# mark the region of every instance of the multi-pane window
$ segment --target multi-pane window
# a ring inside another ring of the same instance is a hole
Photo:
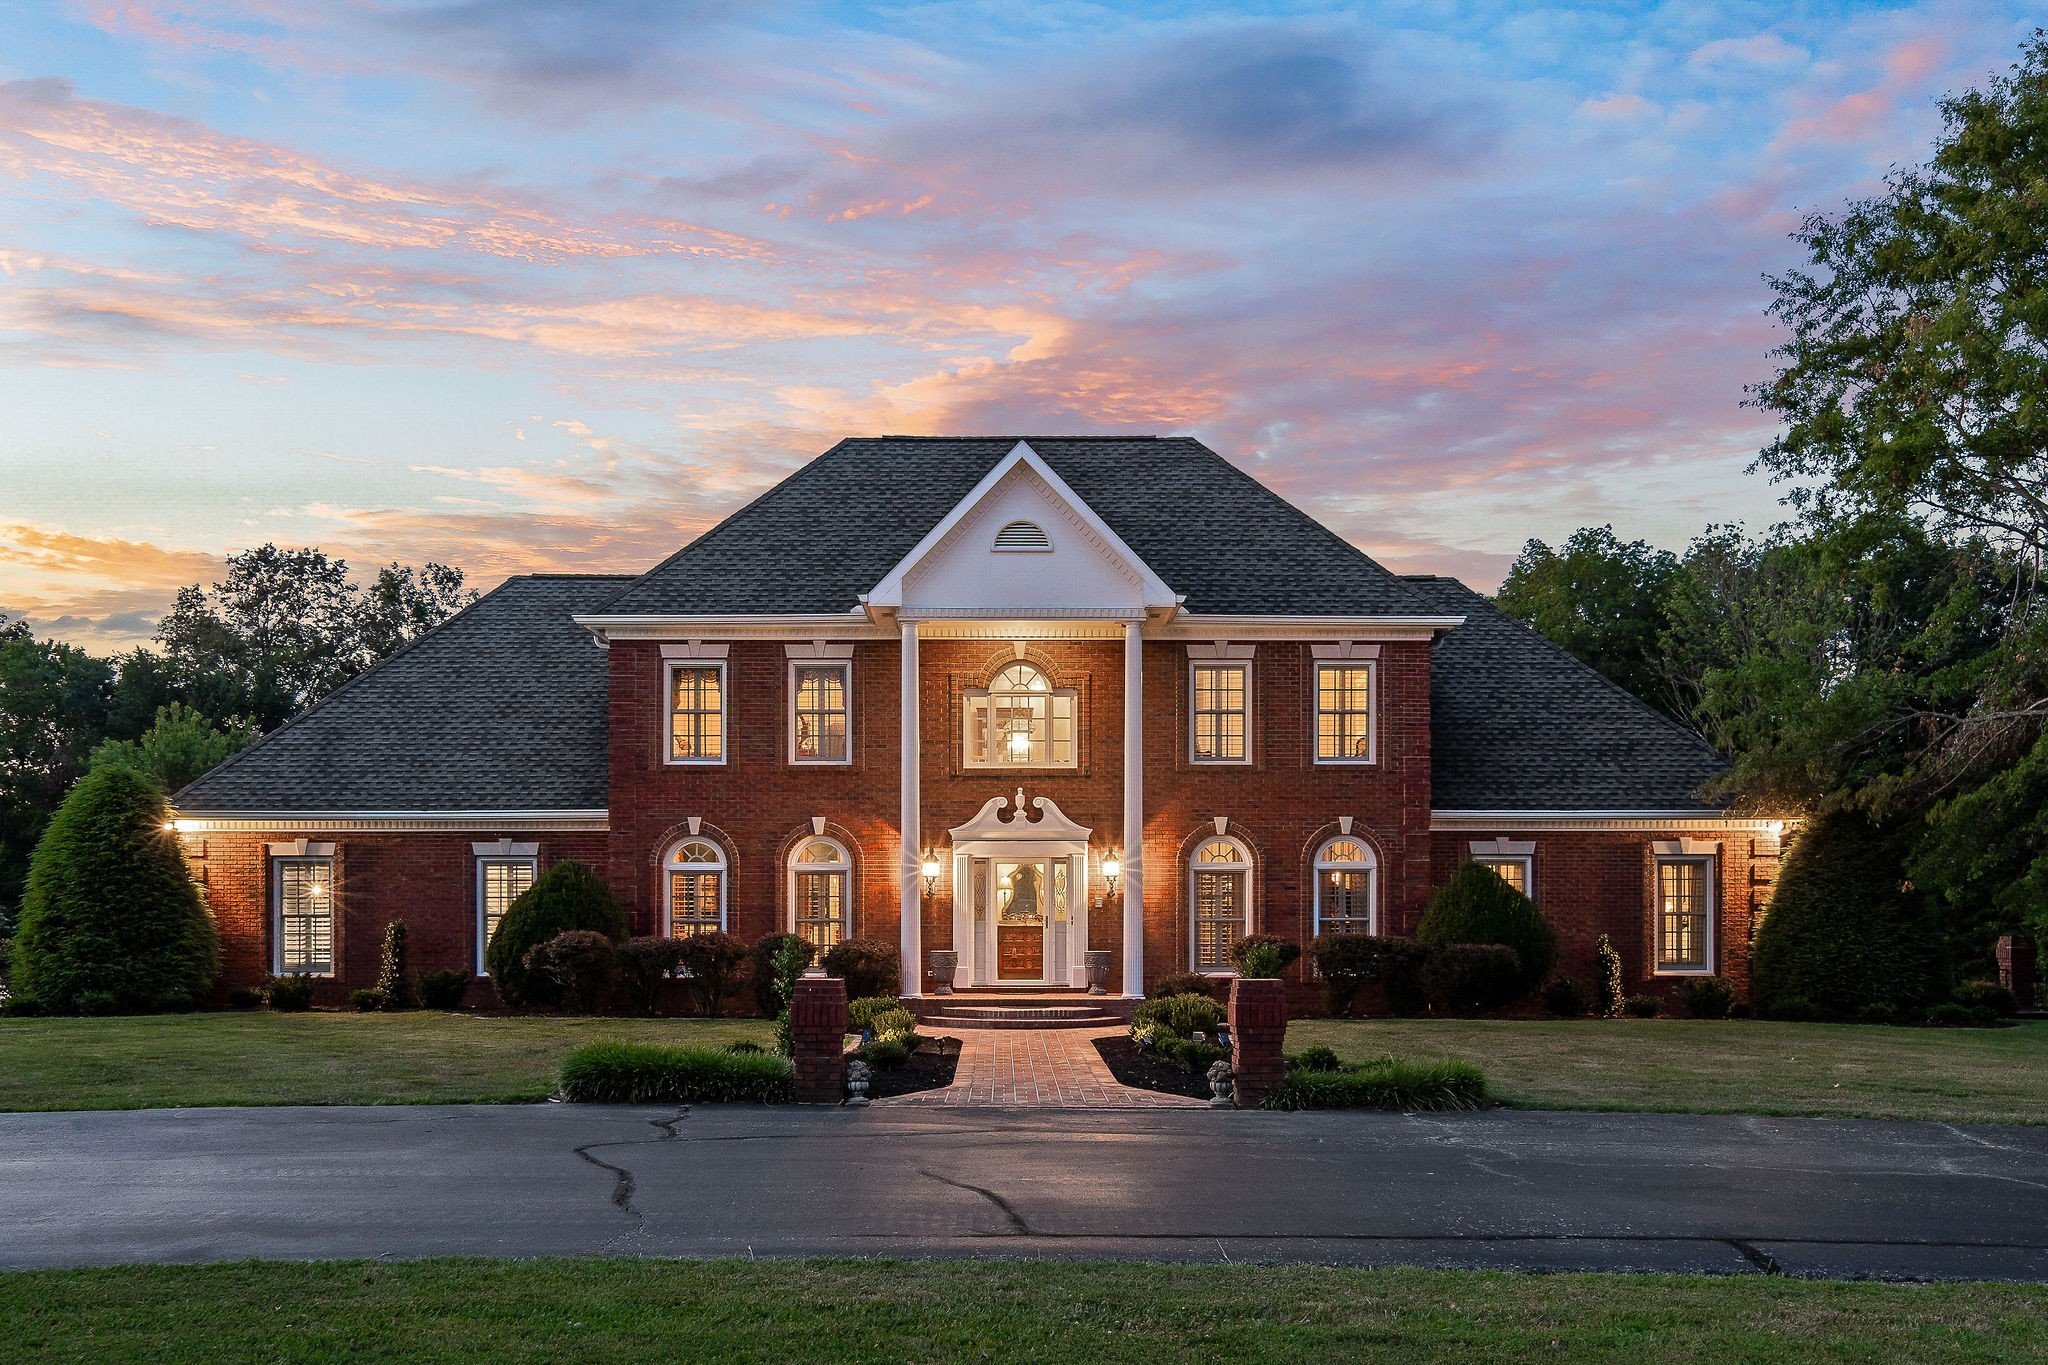
[[[1704,858],[1662,858],[1657,861],[1657,970],[1661,972],[1707,972],[1711,970],[1711,860]]]
[[[1317,668],[1317,761],[1327,763],[1350,762],[1371,762],[1374,758],[1372,727],[1373,668],[1368,664],[1320,664]]]
[[[679,763],[717,763],[725,761],[723,668],[721,664],[672,664],[669,674],[669,702],[671,718],[669,761]]]
[[[668,933],[673,937],[685,937],[724,928],[724,914],[726,859],[718,846],[706,839],[686,839],[673,849],[665,862],[668,891]]]
[[[1218,972],[1231,970],[1229,951],[1233,942],[1249,933],[1249,857],[1243,846],[1232,838],[1217,838],[1205,841],[1197,851],[1191,869],[1192,966],[1195,971]]]
[[[1375,932],[1376,857],[1367,843],[1347,835],[1325,842],[1315,858],[1315,932],[1319,934],[1371,934]]]
[[[281,975],[299,973],[330,976],[334,969],[333,936],[334,925],[333,864],[330,858],[282,858],[274,861],[274,890],[276,909],[276,972]]]
[[[841,662],[818,664],[802,663],[791,666],[792,721],[791,738],[792,761],[800,763],[845,763],[849,756],[849,664]]]
[[[1506,883],[1525,896],[1532,896],[1531,885],[1531,860],[1524,856],[1483,856],[1474,860],[1492,871]]]
[[[849,889],[851,866],[847,850],[834,840],[817,838],[804,841],[793,854],[790,867],[791,930],[815,946],[819,954],[849,937]]]
[[[1018,662],[1003,669],[985,691],[968,692],[965,701],[966,763],[974,767],[1076,767],[1076,697],[1072,691],[1054,689],[1044,672],[1030,663]]]
[[[1197,663],[1191,669],[1193,732],[1193,762],[1240,763],[1248,760],[1248,696],[1249,666],[1242,663],[1218,664]]]
[[[535,859],[528,857],[489,857],[478,860],[478,919],[477,970],[480,975],[488,974],[483,959],[498,926],[514,900],[532,886],[535,879]]]

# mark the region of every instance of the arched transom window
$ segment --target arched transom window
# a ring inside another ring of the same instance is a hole
[[[1317,934],[1372,934],[1376,932],[1377,859],[1371,847],[1364,840],[1342,835],[1323,844],[1315,858],[1315,913]]]
[[[1055,690],[1044,672],[1031,663],[1020,661],[1003,668],[987,689],[968,692],[965,701],[965,748],[969,767],[1076,767],[1076,695],[1070,690]]]
[[[727,860],[718,845],[706,838],[688,838],[675,845],[664,862],[667,887],[668,933],[674,937],[684,937],[725,928],[725,913]]]
[[[851,861],[846,849],[835,840],[820,837],[803,840],[791,854],[789,865],[790,930],[814,945],[820,954],[850,936],[850,883]]]
[[[1231,970],[1229,951],[1233,942],[1251,932],[1250,878],[1251,864],[1248,852],[1238,840],[1221,836],[1204,841],[1197,849],[1191,864],[1192,968],[1200,972],[1221,972]]]

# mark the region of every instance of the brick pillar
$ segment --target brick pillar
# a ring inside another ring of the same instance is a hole
[[[1267,1092],[1280,1082],[1284,1073],[1283,1050],[1288,1018],[1284,983],[1276,979],[1239,979],[1232,981],[1228,1010],[1235,1103],[1240,1108],[1256,1108]]]
[[[843,1047],[848,1018],[848,1005],[844,981],[839,978],[806,976],[798,981],[791,1008],[796,1100],[800,1103],[837,1105],[844,1099],[845,1065]]]
[[[2029,935],[1999,937],[1996,946],[1996,958],[2000,983],[2015,995],[2022,1010],[2034,1010],[2037,975],[2037,945]]]

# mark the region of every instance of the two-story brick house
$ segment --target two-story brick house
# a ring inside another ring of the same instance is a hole
[[[1611,935],[1636,990],[1712,972],[1746,983],[1749,926],[1778,855],[1777,823],[1732,817],[1697,794],[1718,763],[1704,744],[1449,579],[1397,577],[1194,440],[1117,438],[882,438],[844,441],[644,575],[520,577],[178,794],[178,829],[221,925],[230,982],[299,969],[330,978],[329,997],[373,981],[384,924],[405,919],[417,964],[481,968],[482,946],[503,907],[547,865],[570,856],[602,869],[642,933],[798,931],[822,944],[857,935],[901,944],[907,996],[932,990],[932,953],[953,953],[952,985],[1081,987],[1089,951],[1108,953],[1111,987],[1133,996],[1168,971],[1228,971],[1227,945],[1243,933],[1413,932],[1432,887],[1474,856],[1531,893],[1562,935],[1561,970],[1590,976],[1596,937]]]

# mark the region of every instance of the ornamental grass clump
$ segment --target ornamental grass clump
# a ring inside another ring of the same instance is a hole
[[[771,1054],[609,1040],[580,1047],[562,1062],[559,1091],[570,1102],[637,1104],[736,1103],[776,1104],[793,1102],[793,1067],[786,1058]]]
[[[1289,1069],[1279,1084],[1266,1094],[1261,1107],[1276,1110],[1335,1109],[1376,1109],[1406,1112],[1473,1110],[1483,1107],[1487,1099],[1487,1083],[1482,1069],[1459,1059],[1409,1060],[1385,1057],[1333,1071],[1300,1067]]]

